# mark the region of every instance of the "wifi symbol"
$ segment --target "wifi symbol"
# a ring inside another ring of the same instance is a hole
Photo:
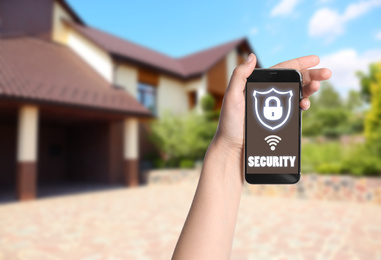
[[[271,150],[273,151],[275,150],[278,143],[282,140],[279,136],[274,135],[270,135],[264,138],[264,139],[269,145]]]

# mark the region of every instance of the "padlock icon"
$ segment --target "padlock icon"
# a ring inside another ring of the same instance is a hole
[[[277,120],[281,118],[283,114],[283,109],[279,98],[275,96],[269,96],[265,101],[265,106],[263,110],[264,116],[267,119],[273,121]],[[275,100],[276,105],[274,106],[270,106],[270,102],[271,100]]]

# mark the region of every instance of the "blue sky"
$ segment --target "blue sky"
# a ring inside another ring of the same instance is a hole
[[[116,0],[112,1],[68,0],[70,4],[84,20],[89,25],[174,57],[179,57],[241,37],[247,37],[263,66],[268,67],[279,62],[304,55],[315,54],[320,56],[322,61],[321,65],[330,68],[333,72],[332,83],[344,95],[348,89],[358,89],[358,81],[354,75],[356,70],[366,70],[369,63],[375,61],[381,61],[381,0],[352,0],[348,1],[330,0],[285,0],[251,1],[244,0],[228,1],[130,1]]]

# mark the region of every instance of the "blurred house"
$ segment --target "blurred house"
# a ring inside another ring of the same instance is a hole
[[[228,80],[235,66],[243,60],[252,50],[247,40],[243,38],[181,58],[176,59],[154,51],[88,26],[64,0],[0,0],[0,187],[17,187],[17,195],[20,200],[36,198],[37,186],[57,182],[83,182],[124,183],[131,186],[139,183],[139,158],[150,149],[147,137],[147,119],[160,116],[167,110],[175,114],[184,113],[198,106],[199,99],[208,92],[216,98],[216,107],[220,108]]]

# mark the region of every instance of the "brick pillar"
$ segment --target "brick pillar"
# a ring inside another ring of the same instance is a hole
[[[124,173],[126,186],[139,186],[139,174],[138,163],[139,161],[138,154],[139,156],[138,121],[136,118],[129,118],[124,120],[124,165],[125,163],[124,169]]]
[[[18,122],[17,154],[17,174],[16,178],[17,188],[17,196],[19,200],[30,200],[35,198],[37,191],[36,187],[37,177],[37,153],[38,131],[38,107],[34,106],[24,106],[19,109]]]

